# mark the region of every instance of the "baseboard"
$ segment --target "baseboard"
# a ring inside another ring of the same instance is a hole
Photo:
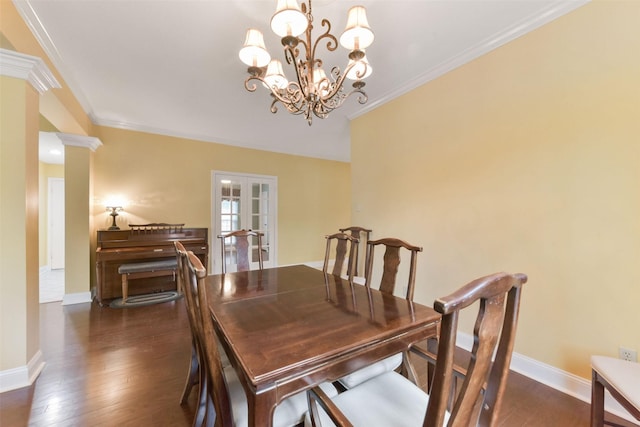
[[[304,265],[317,269],[322,270],[324,264],[324,260],[319,260],[321,261],[315,261],[305,262]]]
[[[32,384],[44,368],[45,364],[42,353],[39,349],[26,366],[0,371],[0,393],[9,391],[29,386]]]
[[[82,303],[92,302],[91,291],[76,293],[69,294],[65,294],[63,298],[62,305],[70,305]]]
[[[591,400],[591,381],[528,357],[514,352],[512,358],[510,369],[529,378],[546,385],[566,394],[590,404]],[[607,393],[605,395],[605,410],[610,413],[626,420],[636,425],[640,425],[624,408]],[[470,351],[473,345],[473,336],[465,333],[458,333],[457,346],[465,350]]]

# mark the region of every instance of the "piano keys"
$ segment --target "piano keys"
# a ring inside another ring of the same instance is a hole
[[[175,258],[176,254],[173,241],[180,241],[188,251],[192,251],[206,266],[208,266],[208,228],[184,228],[180,225],[164,224],[148,224],[137,226],[131,225],[132,229],[128,230],[98,230],[97,235],[96,266],[97,281],[96,292],[96,299],[101,305],[105,301],[122,297],[122,283],[118,268],[122,265],[136,262],[157,261]],[[135,280],[129,290],[129,295],[175,290],[177,284],[172,276],[155,277],[145,278]]]

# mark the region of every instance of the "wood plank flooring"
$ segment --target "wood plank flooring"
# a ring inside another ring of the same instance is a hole
[[[190,354],[190,337],[188,321],[183,300],[132,309],[101,308],[96,304],[82,304],[63,306],[58,303],[41,304],[41,346],[47,365],[33,386],[0,394],[0,427],[35,426],[179,426],[190,426],[195,406],[195,391],[186,405],[182,406],[178,403],[186,375]],[[513,372],[509,379],[499,426],[589,426],[589,405]],[[624,426],[634,426],[623,420],[609,417]]]

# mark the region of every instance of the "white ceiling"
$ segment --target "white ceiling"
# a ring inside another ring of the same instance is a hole
[[[331,21],[333,34],[338,38],[345,26],[348,7],[357,4],[364,5],[376,39],[366,53],[373,70],[365,88],[370,101],[362,107],[354,96],[325,120],[315,118],[310,127],[302,116],[292,116],[283,107],[274,115],[269,110],[271,99],[261,86],[254,94],[245,90],[246,66],[237,58],[247,28],[254,27],[263,31],[267,47],[273,57],[284,60],[279,39],[270,31],[269,22],[277,0],[13,0],[18,9],[94,123],[102,125],[306,156],[346,161],[350,160],[349,120],[366,112],[582,5],[589,0],[359,0],[313,0],[314,40],[320,32],[323,17]],[[326,69],[347,64],[347,51],[341,47],[331,54],[319,45],[318,56],[324,60]],[[285,69],[290,79],[294,75]]]

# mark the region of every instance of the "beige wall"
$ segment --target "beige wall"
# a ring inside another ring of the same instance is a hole
[[[279,154],[145,133],[96,126],[94,135],[100,139],[104,145],[96,151],[94,169],[95,177],[93,214],[96,228],[107,228],[112,221],[103,206],[108,197],[120,196],[129,201],[118,219],[120,228],[129,224],[156,222],[183,223],[190,227],[211,227],[211,179],[213,170],[277,176],[278,180],[278,263],[284,264],[323,259],[324,235],[350,223],[350,165],[346,163]]]
[[[425,247],[418,261],[416,300],[428,304],[475,277],[502,270],[528,273],[516,346],[517,352],[589,379],[589,357],[592,352],[617,356],[618,345],[640,350],[640,120],[640,2],[593,2],[454,71],[352,122],[353,223],[374,228],[374,237],[396,236]],[[472,331],[467,318],[467,333]]]

